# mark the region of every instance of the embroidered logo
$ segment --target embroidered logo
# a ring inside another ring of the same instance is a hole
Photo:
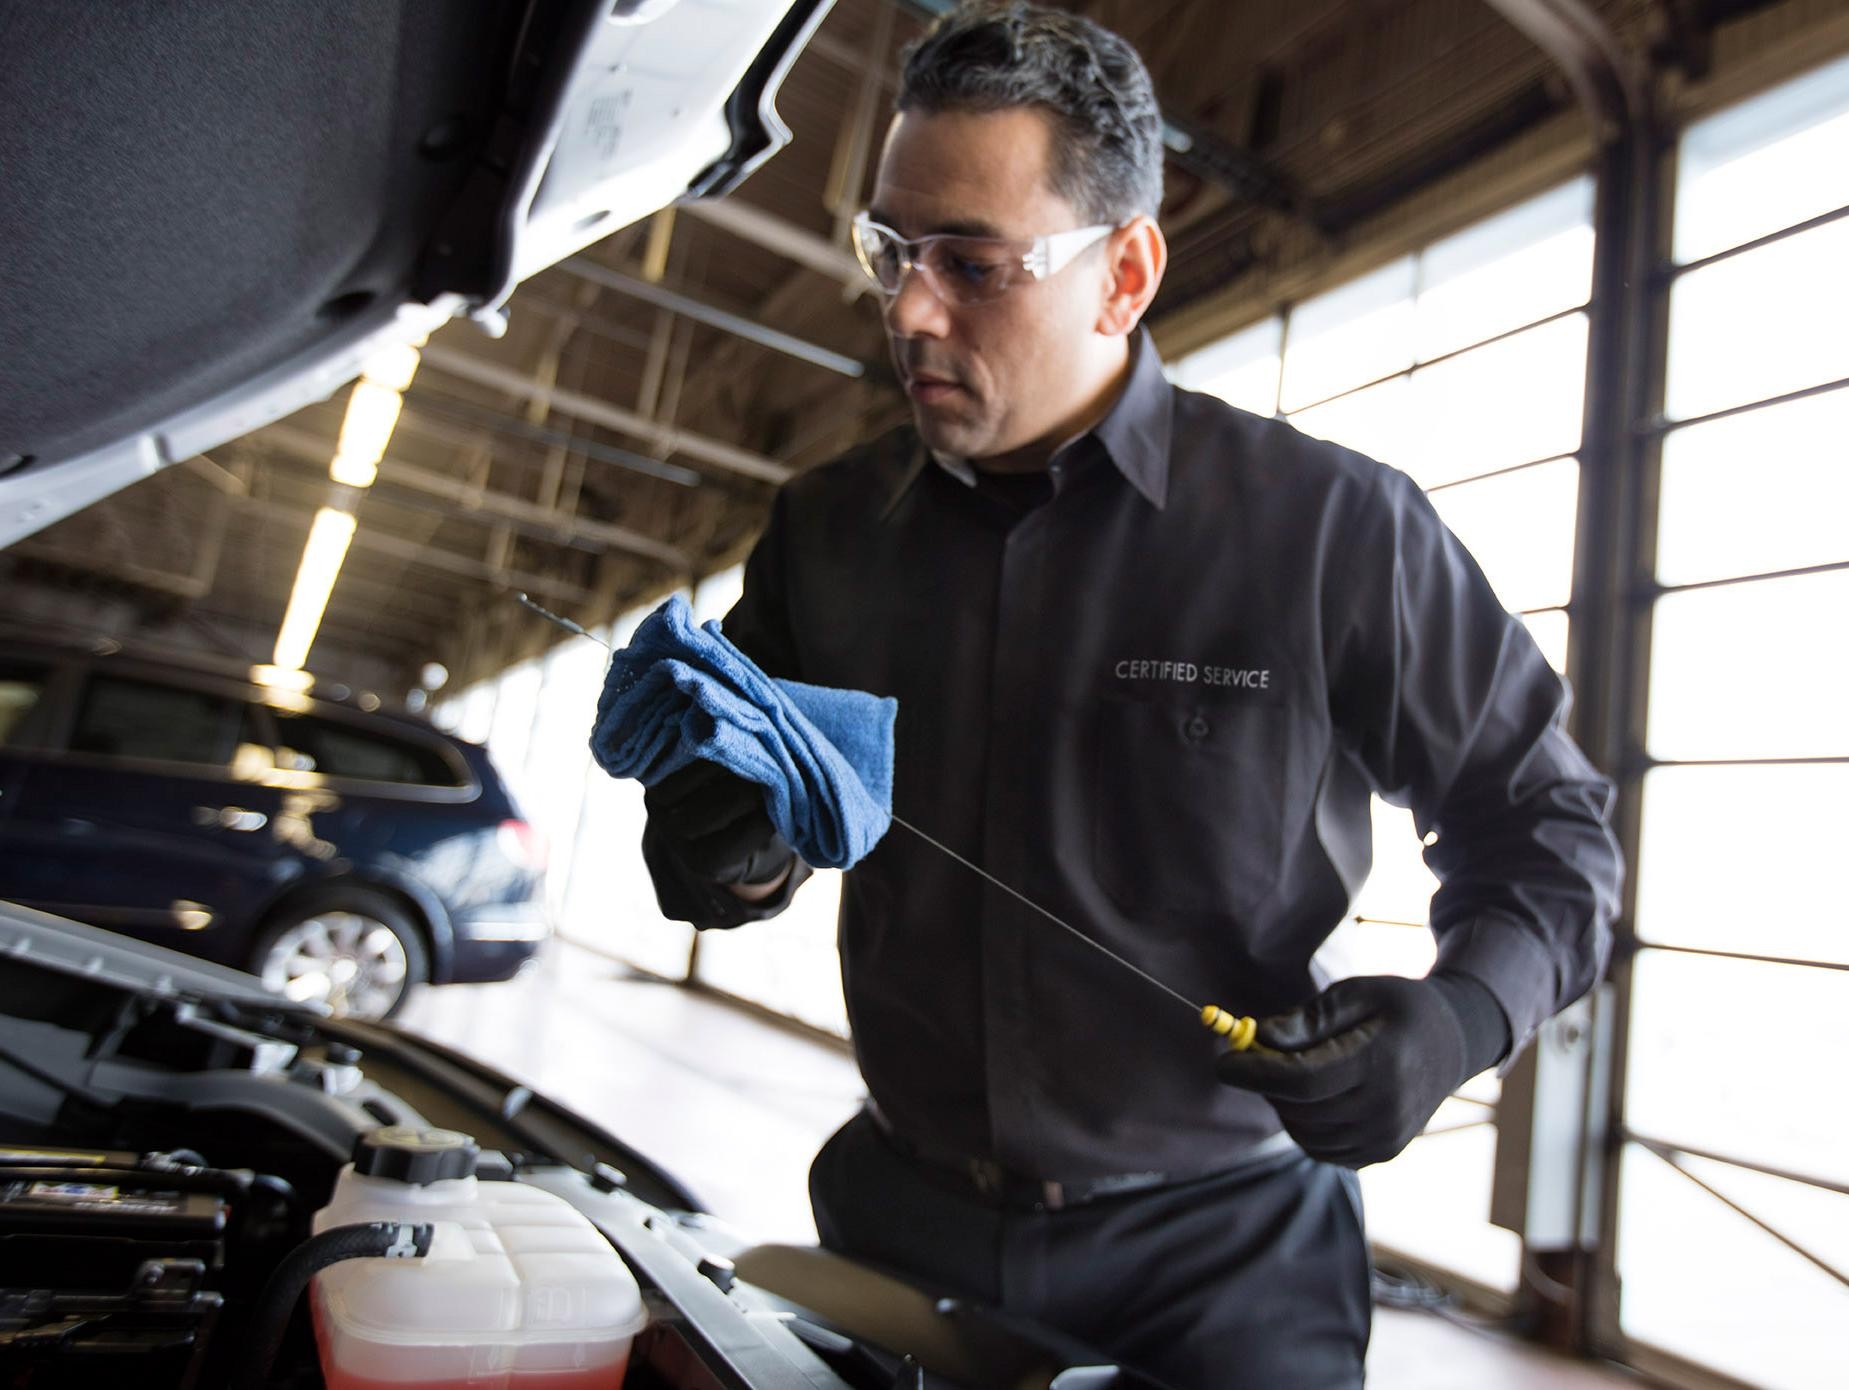
[[[1181,661],[1127,658],[1118,660],[1113,667],[1113,675],[1122,682],[1158,682],[1261,691],[1271,690],[1272,674],[1271,668],[1215,665]]]

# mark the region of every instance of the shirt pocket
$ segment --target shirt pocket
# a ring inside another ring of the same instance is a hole
[[[1239,915],[1252,911],[1271,895],[1279,879],[1289,734],[1289,707],[1273,703],[1217,703],[1175,699],[1105,701],[1097,708],[1094,727],[1093,853],[1100,885],[1129,916],[1163,910],[1198,915]]]

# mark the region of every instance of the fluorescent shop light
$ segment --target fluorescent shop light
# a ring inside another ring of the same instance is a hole
[[[332,588],[357,525],[353,514],[325,507],[317,512],[306,544],[274,652],[273,665],[288,671],[303,668],[321,621]]]
[[[330,465],[330,477],[336,482],[359,488],[369,487],[376,479],[379,464],[400,413],[403,393],[410,385],[420,361],[419,348],[406,342],[383,349],[367,360],[351,394],[336,453]]]
[[[251,680],[270,688],[294,691],[300,693],[305,692],[313,685],[313,676],[300,669],[285,669],[276,665],[253,665],[250,670]]]
[[[419,349],[409,343],[401,343],[381,350],[365,362],[362,373],[365,380],[400,394],[408,389],[420,361]]]
[[[377,461],[354,457],[341,453],[336,455],[330,465],[330,478],[335,482],[359,488],[369,487],[376,480],[378,469]]]
[[[369,486],[376,476],[377,468],[400,412],[403,400],[398,391],[363,377],[353,388],[330,473],[335,481],[359,487]]]

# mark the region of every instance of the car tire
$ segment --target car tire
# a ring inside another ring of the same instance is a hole
[[[377,890],[352,887],[327,890],[293,904],[265,925],[252,949],[250,969],[271,989],[293,1001],[324,1003],[339,1016],[370,1020],[388,1019],[400,1010],[415,988],[429,980],[429,953],[419,927],[400,904]]]

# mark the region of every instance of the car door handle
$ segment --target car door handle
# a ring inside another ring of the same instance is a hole
[[[193,822],[200,827],[212,827],[241,832],[253,832],[264,828],[268,822],[268,816],[261,812],[234,806],[214,807],[197,805],[193,810]]]

